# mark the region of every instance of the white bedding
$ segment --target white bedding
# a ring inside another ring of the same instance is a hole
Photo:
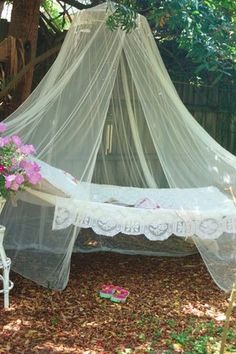
[[[176,188],[168,189],[141,188],[94,184],[79,182],[69,174],[61,170],[50,167],[49,174],[47,168],[47,164],[40,162],[44,181],[40,187],[42,191],[29,190],[29,193],[55,206],[54,220],[52,226],[54,230],[64,229],[72,225],[84,228],[91,228],[98,234],[109,236],[113,236],[121,232],[134,235],[143,234],[150,240],[163,240],[174,234],[178,236],[185,237],[196,235],[204,239],[216,239],[225,232],[229,233],[236,232],[236,208],[231,198],[214,187],[208,187],[180,189]],[[144,199],[148,200],[149,207],[145,208],[140,205]]]

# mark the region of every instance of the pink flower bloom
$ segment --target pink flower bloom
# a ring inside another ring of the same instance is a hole
[[[25,181],[24,176],[23,176],[20,174],[15,174],[17,175],[12,174],[12,175],[5,176],[5,187],[6,189],[10,189],[14,191],[17,191],[22,183]]]
[[[24,145],[20,147],[19,150],[21,153],[27,155],[35,153],[35,149],[33,145]]]
[[[40,167],[37,163],[28,161],[26,160],[22,160],[19,165],[21,165],[19,166],[27,172],[25,173],[38,172],[40,171]]]
[[[25,181],[24,176],[21,174],[17,174],[15,178],[15,182],[20,185]]]
[[[29,172],[33,171],[33,163],[29,161],[25,160],[20,161],[20,165],[19,163],[20,168],[24,169],[26,172],[26,173]]]
[[[33,162],[33,171],[35,172],[39,172],[40,170],[40,166],[35,162]]]
[[[7,136],[2,138],[4,143],[4,145],[6,145],[10,143],[11,141],[11,137]]]
[[[41,174],[37,172],[36,173],[32,173],[28,174],[28,178],[30,183],[34,185],[38,183],[42,178]]]
[[[20,163],[20,168],[22,168],[25,172],[27,176],[28,180],[31,184],[37,184],[42,178],[41,174],[39,173],[40,169],[40,167],[37,163],[28,161],[26,160],[22,160]]]
[[[26,169],[30,168],[31,163],[29,161],[25,160],[21,160],[19,165],[22,169]]]
[[[21,146],[22,144],[22,142],[19,136],[15,135],[11,137],[13,143],[17,146]]]
[[[12,182],[14,181],[16,176],[13,174],[11,175],[5,176],[5,185],[6,189],[10,189],[11,187]]]
[[[12,192],[16,192],[23,186],[28,183],[36,185],[42,178],[40,171],[40,166],[36,162],[28,161],[26,158],[26,156],[35,152],[34,146],[29,144],[23,145],[21,140],[18,135],[0,137],[0,161],[3,163],[0,163],[0,175],[4,176],[5,182],[5,191],[6,195]],[[0,124],[0,132],[4,130],[5,126]]]
[[[1,133],[5,132],[7,128],[6,124],[1,122],[0,125],[0,133]]]
[[[10,143],[11,142],[11,138],[7,136],[8,137],[0,137],[0,147],[2,147]]]

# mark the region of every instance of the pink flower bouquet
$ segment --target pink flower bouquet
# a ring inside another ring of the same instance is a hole
[[[40,168],[35,162],[31,162],[28,158],[28,156],[36,152],[33,145],[27,145],[23,144],[20,138],[16,135],[13,136],[0,137],[0,194],[3,198],[7,198],[11,192],[17,192],[18,190],[22,190],[24,186],[28,186],[37,184],[42,178],[40,172]],[[7,126],[3,123],[0,123],[0,133],[5,132]]]

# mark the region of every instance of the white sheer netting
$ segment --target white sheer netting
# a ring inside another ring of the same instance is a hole
[[[1,220],[7,227],[5,245],[13,260],[14,269],[25,276],[51,288],[63,289],[67,285],[72,251],[114,250],[121,252],[164,255],[184,255],[197,251],[189,239],[191,235],[217,284],[226,291],[231,289],[235,271],[235,206],[229,193],[224,190],[230,186],[236,191],[236,158],[215,142],[197,123],[180,100],[164,66],[146,19],[138,15],[136,29],[128,34],[120,30],[112,32],[106,26],[106,3],[93,9],[80,12],[76,15],[59,54],[52,67],[30,97],[6,121],[9,134],[19,134],[25,142],[34,144],[37,150],[37,159],[41,166],[44,179],[37,189],[18,194],[18,207],[7,206]],[[67,222],[58,226],[63,208],[70,217]],[[94,235],[91,229],[99,234]]]
[[[204,240],[198,237],[194,237],[194,241],[198,249],[201,254],[206,265],[210,273],[218,286],[223,290],[232,288],[232,284],[236,281],[236,234],[225,233],[218,238],[214,240]]]

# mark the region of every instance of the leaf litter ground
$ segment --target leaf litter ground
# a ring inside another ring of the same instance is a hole
[[[217,353],[229,296],[217,288],[211,279],[199,255],[190,256],[181,258],[165,258],[123,255],[110,253],[98,253],[94,254],[75,254],[72,259],[70,279],[67,288],[61,292],[52,291],[41,287],[12,272],[11,277],[14,282],[15,286],[10,295],[10,310],[3,311],[3,296],[0,297],[0,353],[24,354],[39,353],[81,353],[85,354],[106,353],[151,353],[155,354],[164,353],[179,353],[194,354]],[[116,304],[108,300],[99,298],[98,291],[101,285],[111,283],[124,287],[130,291],[130,296],[125,304]],[[236,329],[235,316],[235,309],[231,318],[229,334],[227,340],[227,353],[236,353]]]

